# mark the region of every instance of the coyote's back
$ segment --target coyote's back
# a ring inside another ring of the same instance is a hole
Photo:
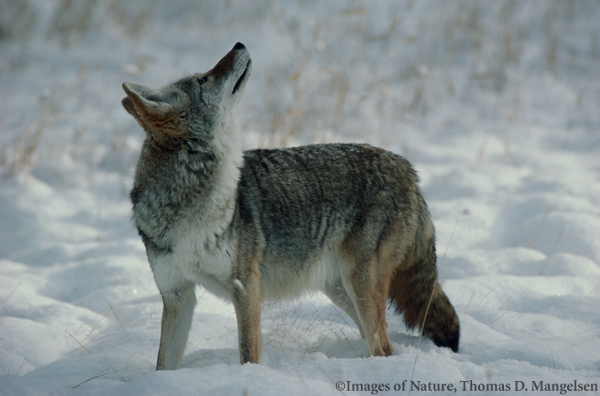
[[[334,274],[331,269],[327,272],[318,272],[320,259],[329,254],[340,259],[336,266],[347,264],[360,271],[384,241],[394,233],[399,232],[394,248],[399,252],[405,251],[416,233],[419,211],[426,210],[416,184],[416,175],[406,160],[389,152],[366,145],[342,144],[305,146],[283,149],[259,149],[245,152],[238,191],[238,207],[246,209],[237,221],[251,228],[258,241],[257,248],[261,256],[261,282],[270,285],[263,290],[265,297],[284,295],[309,287],[322,289]],[[285,267],[288,271],[270,271],[266,264]]]
[[[258,362],[261,354],[260,307],[262,299],[295,296],[307,290],[321,290],[352,318],[366,342],[370,355],[390,355],[393,349],[387,333],[386,303],[389,299],[410,327],[418,327],[438,345],[458,351],[459,325],[456,313],[437,281],[434,228],[414,171],[403,157],[366,145],[344,144],[314,145],[283,149],[241,151],[235,112],[236,105],[251,73],[251,60],[245,47],[239,42],[211,71],[186,78],[159,90],[126,83],[123,105],[148,134],[142,150],[131,195],[134,221],[145,245],[149,261],[164,304],[157,369],[176,369],[182,359],[196,301],[194,287],[197,282],[210,291],[233,302],[237,316],[241,362]]]

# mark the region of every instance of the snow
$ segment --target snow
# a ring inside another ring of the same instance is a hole
[[[495,2],[434,1],[308,1],[264,2],[226,1],[68,2],[33,0],[3,4],[0,19],[0,395],[206,395],[267,395],[408,394],[411,380],[423,384],[451,384],[459,393],[490,394],[501,385],[515,392],[521,383],[533,394],[560,394],[542,391],[538,384],[600,384],[600,24],[600,4],[591,1]],[[141,241],[131,223],[128,195],[144,133],[121,107],[123,81],[159,87],[192,72],[208,70],[239,40],[249,48],[254,64],[253,74],[237,112],[247,148],[341,141],[363,141],[402,154],[415,165],[436,226],[440,281],[460,316],[462,335],[458,355],[406,329],[400,317],[388,312],[389,334],[395,350],[390,358],[370,358],[353,322],[320,293],[297,300],[265,303],[262,314],[264,348],[261,365],[239,365],[234,308],[198,287],[198,303],[181,370],[155,372],[162,305]],[[411,390],[415,394],[446,394],[428,387]]]

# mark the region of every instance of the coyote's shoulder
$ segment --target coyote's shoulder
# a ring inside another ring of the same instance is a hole
[[[260,312],[262,299],[295,296],[307,290],[320,290],[352,318],[372,355],[389,355],[394,350],[387,334],[386,305],[388,298],[410,327],[418,327],[438,345],[458,350],[459,326],[457,315],[437,281],[434,228],[414,170],[405,158],[365,144],[326,144],[277,149],[240,150],[235,108],[250,76],[252,63],[247,49],[240,42],[210,72],[189,76],[159,91],[126,82],[124,107],[148,133],[138,164],[131,194],[134,221],[145,245],[149,261],[164,304],[157,369],[177,369],[183,354],[196,302],[194,287],[198,282],[208,290],[233,301],[238,322],[241,362],[259,362],[261,349]]]

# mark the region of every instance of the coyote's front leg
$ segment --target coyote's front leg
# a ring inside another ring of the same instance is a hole
[[[234,290],[232,294],[232,298],[237,318],[240,358],[240,363],[259,363],[262,346],[262,340],[260,320],[261,312],[261,306],[260,279],[258,263],[254,262],[234,280]]]
[[[195,289],[195,283],[188,282],[180,287],[167,291],[161,291],[161,295],[163,300],[163,310],[161,324],[161,335],[156,370],[173,370],[178,368],[184,352],[191,326],[194,309],[196,302]]]

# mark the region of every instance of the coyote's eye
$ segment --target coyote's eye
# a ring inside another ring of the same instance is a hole
[[[208,81],[207,77],[198,77],[197,80],[200,85],[201,85],[207,82]]]

